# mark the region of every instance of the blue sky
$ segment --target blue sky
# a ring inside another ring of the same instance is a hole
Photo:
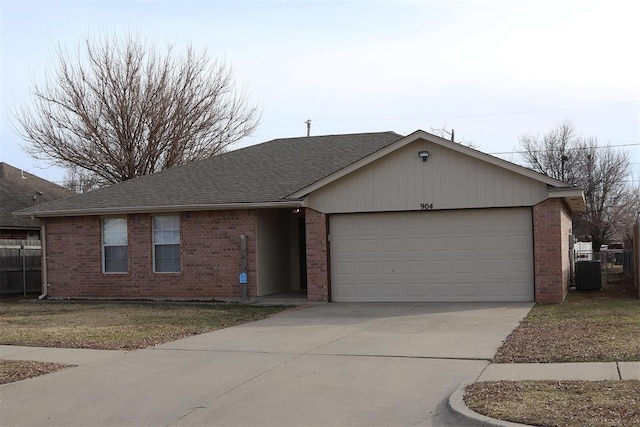
[[[262,108],[262,121],[254,135],[239,142],[238,147],[282,137],[303,136],[307,130],[304,121],[311,118],[313,135],[394,130],[405,135],[417,129],[454,128],[457,136],[489,153],[517,151],[518,137],[525,133],[541,134],[566,118],[573,121],[583,135],[597,137],[600,144],[626,145],[635,168],[630,180],[640,180],[640,1],[625,1],[291,1],[140,1],[57,1],[1,0],[1,83],[0,160],[55,182],[62,180],[63,171],[23,154],[11,121],[12,112],[29,101],[32,82],[42,82],[58,45],[74,55],[79,40],[90,32],[132,32],[159,44],[172,43],[180,50],[190,43],[231,64],[238,82]],[[506,154],[500,156],[517,162],[517,155]]]

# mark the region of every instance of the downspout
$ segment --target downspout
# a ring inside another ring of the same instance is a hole
[[[44,223],[41,227],[41,254],[42,258],[41,265],[42,287],[42,294],[37,298],[40,300],[46,299],[48,295],[48,288],[49,286],[47,278],[47,263],[46,240],[46,229]]]

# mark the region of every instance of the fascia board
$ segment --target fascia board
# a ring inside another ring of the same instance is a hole
[[[63,210],[32,212],[17,212],[13,215],[25,217],[34,217],[36,218],[47,217],[84,216],[97,215],[116,215],[136,213],[157,213],[170,212],[193,211],[222,210],[253,209],[284,208],[299,208],[304,206],[304,202],[300,200],[293,200],[284,202],[239,203],[217,204],[191,205],[153,206],[143,206],[102,208],[74,210]]]
[[[579,188],[550,188],[548,191],[548,197],[553,199],[554,198],[560,198],[564,199],[574,213],[581,213],[585,212],[586,208],[586,203],[584,195],[583,189]]]

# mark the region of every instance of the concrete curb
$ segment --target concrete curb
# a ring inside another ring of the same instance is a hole
[[[451,395],[448,400],[448,404],[450,411],[467,424],[473,426],[512,427],[525,427],[529,425],[494,419],[477,413],[468,408],[463,399],[465,387],[469,384],[477,382],[506,380],[507,381],[539,381],[543,380],[566,381],[640,380],[640,362],[579,362],[573,363],[541,364],[537,363],[509,364],[489,364],[485,370],[476,378],[471,378],[462,383]]]
[[[465,387],[473,381],[462,383],[451,395],[448,400],[449,409],[469,426],[488,427],[530,427],[529,425],[494,419],[480,414],[473,411],[467,407],[463,399]]]

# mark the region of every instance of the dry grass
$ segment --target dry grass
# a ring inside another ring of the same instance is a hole
[[[15,360],[0,360],[0,384],[5,384],[51,373],[74,365],[68,365],[53,363]]]
[[[493,359],[498,363],[557,362],[581,362],[640,361],[640,301],[635,298],[629,282],[618,278],[609,282],[604,291],[571,291],[565,303],[554,305],[536,305],[500,348]],[[474,411],[493,418],[539,426],[640,426],[640,381],[496,381],[471,384],[465,389],[465,403]]]
[[[633,426],[640,425],[640,381],[525,381],[519,382],[497,381],[475,383],[468,386],[465,395],[465,402],[470,409],[489,417],[536,426],[559,426],[574,427],[597,426]]]
[[[144,348],[190,336],[261,319],[285,309],[287,307],[257,307],[226,304],[126,303],[50,302],[4,303],[0,303],[0,344],[49,347],[130,350]]]
[[[535,305],[529,314],[505,341],[496,354],[493,361],[499,363],[551,362],[624,361],[640,361],[640,300],[633,298],[632,294],[619,291],[625,288],[618,283],[618,287],[604,291],[571,291],[565,303],[549,305]]]
[[[49,302],[4,300],[0,304],[0,344],[49,347],[130,350],[147,347],[194,335],[261,319],[283,310],[288,307],[256,307],[220,304],[177,304],[129,303]],[[50,373],[71,366],[51,363],[0,360],[0,385]]]

